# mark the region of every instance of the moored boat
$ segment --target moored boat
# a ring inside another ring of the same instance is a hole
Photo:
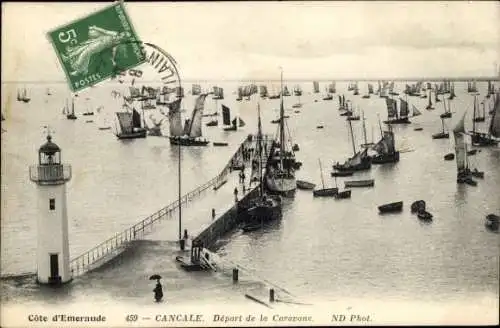
[[[342,191],[338,191],[336,195],[335,196],[336,199],[346,199],[351,198],[351,190],[344,190]]]
[[[411,211],[412,213],[416,213],[421,211],[425,211],[426,207],[426,204],[424,200],[420,200],[413,202],[411,205]]]
[[[365,180],[354,180],[346,181],[344,182],[345,186],[345,188],[360,187],[370,187],[374,186],[374,179],[369,179]]]
[[[213,144],[212,142],[213,146],[220,146],[218,147],[223,146],[228,146],[228,143],[226,142],[213,142]]]
[[[333,188],[325,188],[321,162],[322,161],[318,160],[319,161],[320,173],[322,185],[322,189],[313,190],[313,196],[316,197],[330,197],[334,196],[338,193],[338,189],[337,187]]]
[[[493,214],[487,214],[485,220],[485,226],[489,229],[493,231],[498,231],[499,227],[500,220],[500,216]]]
[[[354,173],[354,171],[333,171],[335,172],[331,172],[331,176],[334,177],[339,177],[352,176]]]
[[[397,201],[399,202],[395,202],[386,204],[379,206],[378,205],[378,209],[380,213],[387,213],[398,212],[402,211],[403,205],[403,201]]]
[[[204,107],[204,105],[207,94],[200,94],[196,100],[191,119],[186,120],[184,127],[182,127],[181,114],[180,108],[181,98],[179,98],[168,105],[169,109],[170,135],[169,137],[171,145],[190,146],[206,146],[210,143],[205,139],[201,139],[202,135],[202,118]]]
[[[419,211],[417,214],[417,217],[422,220],[427,221],[428,221],[432,220],[433,216],[432,214],[424,210],[423,211]]]
[[[297,183],[297,187],[298,189],[307,190],[313,190],[316,185],[313,183],[302,180],[297,180],[296,183]]]
[[[455,154],[453,153],[449,153],[445,155],[444,154],[444,159],[448,161],[453,160],[454,160],[455,156]]]

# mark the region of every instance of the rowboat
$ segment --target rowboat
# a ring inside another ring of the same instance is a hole
[[[338,192],[338,188],[325,188],[323,189],[313,190],[313,195],[316,197],[331,197],[335,196]]]
[[[426,204],[424,200],[420,200],[413,202],[411,205],[411,212],[413,213],[422,212],[420,211],[425,211],[426,207]]]
[[[343,190],[345,191],[338,192],[335,196],[336,199],[344,199],[351,198],[351,190]]]
[[[382,205],[378,207],[380,213],[385,213],[398,212],[402,211],[403,205],[403,201],[398,201],[400,202],[395,202]]]
[[[424,210],[417,213],[418,218],[425,221],[429,221],[432,220],[433,216],[432,214]]]
[[[354,187],[370,187],[374,186],[374,179],[371,179],[367,180],[359,180],[345,181],[345,188]]]
[[[493,214],[489,214],[486,216],[485,225],[488,229],[489,229],[493,231],[498,231],[500,220],[500,216]]]
[[[305,181],[301,180],[297,180],[296,182],[297,186],[298,189],[309,190],[314,189],[315,185],[316,184]]]
[[[352,176],[354,172],[352,171],[333,171],[335,172],[331,172],[331,176],[334,177],[339,177]]]

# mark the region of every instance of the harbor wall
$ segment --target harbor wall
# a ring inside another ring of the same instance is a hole
[[[244,218],[244,212],[250,205],[251,200],[257,197],[259,193],[259,186],[256,186],[237,202],[228,210],[223,214],[214,220],[193,239],[193,244],[202,243],[203,246],[211,251],[216,251],[217,245],[217,241],[225,235],[238,227]]]

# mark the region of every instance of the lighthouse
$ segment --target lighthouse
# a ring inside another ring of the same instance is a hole
[[[29,167],[30,180],[36,183],[38,192],[37,247],[37,282],[42,284],[58,285],[72,280],[69,264],[69,250],[66,184],[71,178],[71,166],[61,164],[61,149],[53,142],[50,132],[47,136],[47,142],[40,147],[38,153],[38,164]]]

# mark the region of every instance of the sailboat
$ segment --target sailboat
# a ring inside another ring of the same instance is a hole
[[[87,106],[86,112],[85,112],[81,115],[87,116],[91,116],[95,114],[93,113],[95,112],[91,111],[90,110]]]
[[[370,84],[369,83],[367,87],[368,89],[368,90],[366,94],[362,96],[362,98],[367,99],[371,98],[370,97],[370,94],[373,94],[373,86]]]
[[[432,102],[431,92],[429,89],[429,95],[428,100],[429,98],[428,106],[427,104],[426,110],[434,110]]]
[[[345,101],[345,96],[343,95],[339,95],[338,97],[339,101],[339,105],[338,109],[341,110],[346,110],[347,108],[346,99]]]
[[[432,135],[432,139],[448,139],[449,137],[449,133],[447,132],[445,132],[444,118],[442,117],[441,116],[442,127],[442,131],[438,133]]]
[[[486,98],[490,98],[494,93],[494,86],[492,82],[493,81],[488,81],[488,85]]]
[[[198,84],[192,84],[192,88],[191,93],[193,96],[198,95],[202,94],[201,93],[201,86]]]
[[[480,107],[476,105],[478,100],[477,101],[477,96],[475,96],[474,107],[474,113],[475,113],[473,118],[474,122],[484,122],[485,120],[486,115],[485,108],[485,101],[481,102],[482,108],[482,113],[480,113],[479,108]]]
[[[260,104],[258,104],[258,128],[255,152],[252,161],[252,170],[250,182],[250,186],[254,182],[259,183],[259,193],[257,197],[251,200],[251,205],[247,211],[249,218],[243,228],[244,231],[256,230],[266,223],[273,220],[279,219],[282,215],[282,201],[280,196],[267,194],[264,189],[263,174],[263,147],[262,143],[263,141],[262,128],[260,114]]]
[[[313,81],[313,92],[315,93],[319,93],[319,82],[317,81]]]
[[[193,146],[206,146],[210,142],[205,139],[201,140],[202,134],[202,118],[205,100],[207,96],[206,93],[198,96],[192,114],[191,119],[186,120],[184,128],[182,126],[180,106],[181,100],[180,98],[176,100],[169,105],[170,141],[170,145]]]
[[[463,116],[456,126],[453,130],[455,143],[455,155],[457,167],[457,183],[461,184],[466,183],[470,185],[475,185],[478,183],[472,179],[472,173],[469,167],[468,157],[467,152],[467,147],[465,137],[466,136],[464,123],[466,111]]]
[[[147,130],[142,125],[142,121],[141,116],[137,110],[133,107],[132,111],[118,112],[115,113],[119,122],[120,130],[115,133],[118,139],[126,139],[145,138],[147,134]]]
[[[473,119],[473,130],[469,132],[471,136],[472,145],[477,146],[495,146],[500,142],[494,138],[500,138],[500,92],[497,92],[495,96],[495,100],[492,115],[490,119],[489,131],[486,133],[478,132],[476,129],[476,125]]]
[[[213,98],[215,101],[215,111],[211,114],[205,114],[202,116],[218,116],[218,102],[217,98]],[[215,119],[213,119],[207,123],[206,124],[207,127],[214,126],[218,126],[218,121],[216,117]],[[227,107],[222,104],[223,112],[225,107],[226,109]]]
[[[453,83],[450,88],[450,94],[448,98],[450,100],[454,99],[456,97],[454,85]]]
[[[266,85],[260,85],[259,88],[260,97],[263,98],[269,97],[268,96],[268,90]]]
[[[371,157],[367,155],[368,148],[366,148],[358,152],[356,151],[355,140],[353,132],[352,125],[351,121],[346,121],[348,122],[349,130],[351,138],[353,150],[353,157],[346,160],[344,164],[337,163],[333,165],[333,169],[339,171],[356,171],[367,170],[371,168]]]
[[[447,103],[446,99],[443,98],[443,109],[444,111],[441,115],[440,113],[440,118],[444,118],[443,119],[447,118],[451,118],[452,116],[451,108],[451,104],[449,100]]]
[[[362,121],[363,133],[363,137],[364,143],[360,146],[365,147],[369,147],[374,145],[373,142],[373,128],[372,131],[372,142],[369,143],[367,139],[366,126],[365,121],[364,111],[362,111]]]
[[[20,97],[18,95],[18,100],[20,100],[24,102],[24,103],[28,103],[30,100],[31,99],[27,96],[27,92],[26,88],[24,88]]]
[[[226,106],[222,105],[223,124],[227,126],[222,129],[225,131],[237,131],[239,127],[241,127],[245,126],[245,122],[238,116],[237,116],[231,120],[230,108]]]
[[[292,108],[301,108],[302,106],[300,98],[301,94],[302,96],[302,91],[299,85],[296,85],[294,88],[294,95],[297,96],[298,100],[298,102],[296,104],[292,105]]]
[[[325,88],[326,95],[323,98],[323,100],[331,100],[333,99],[333,95],[331,94],[329,89],[327,88]]]
[[[77,118],[77,116],[75,114],[75,110],[74,99],[72,99],[71,113],[70,111],[69,113],[69,109],[66,100],[66,115],[67,119],[72,120],[78,119]]]
[[[237,101],[241,101],[243,98],[243,87],[239,86],[241,87],[238,87],[237,92],[238,95],[236,99]]]
[[[377,155],[373,156],[371,160],[371,164],[379,164],[394,163],[399,161],[399,152],[395,148],[395,140],[391,125],[389,125],[387,131],[383,131],[379,120],[380,131],[381,133],[381,139],[378,143],[373,146],[373,150],[377,151]]]
[[[336,93],[336,82],[332,82],[328,87],[328,91],[329,93],[334,94]]]
[[[111,129],[111,127],[107,117],[103,114],[101,113],[102,107],[98,107],[96,111],[97,111],[99,115],[100,113],[97,125],[99,130],[106,130]]]
[[[278,133],[279,133],[279,143],[273,142],[270,152],[265,176],[266,186],[270,192],[287,195],[293,194],[296,190],[295,167],[295,160],[292,151],[287,151],[285,133],[284,97],[284,93],[281,91],[280,104],[280,117]],[[281,72],[281,87],[283,90],[283,72]]]
[[[322,184],[322,189],[317,189],[313,190],[313,196],[318,197],[331,197],[335,196],[338,192],[338,188],[325,188],[322,167],[321,162],[318,158],[319,163],[321,180]]]
[[[51,93],[49,88],[47,88],[46,93],[46,94],[50,96],[51,95],[53,94]]]
[[[281,90],[282,90],[281,93],[284,96],[290,96],[290,93],[286,85],[284,85]]]
[[[400,106],[399,115],[397,108],[397,100],[390,98],[386,98],[386,103],[388,114],[388,119],[383,123],[388,124],[410,124],[411,122],[408,117],[409,112],[408,105],[407,101],[400,98],[401,105]]]
[[[359,91],[358,84],[356,81],[354,85],[354,90],[353,95],[359,95]]]

